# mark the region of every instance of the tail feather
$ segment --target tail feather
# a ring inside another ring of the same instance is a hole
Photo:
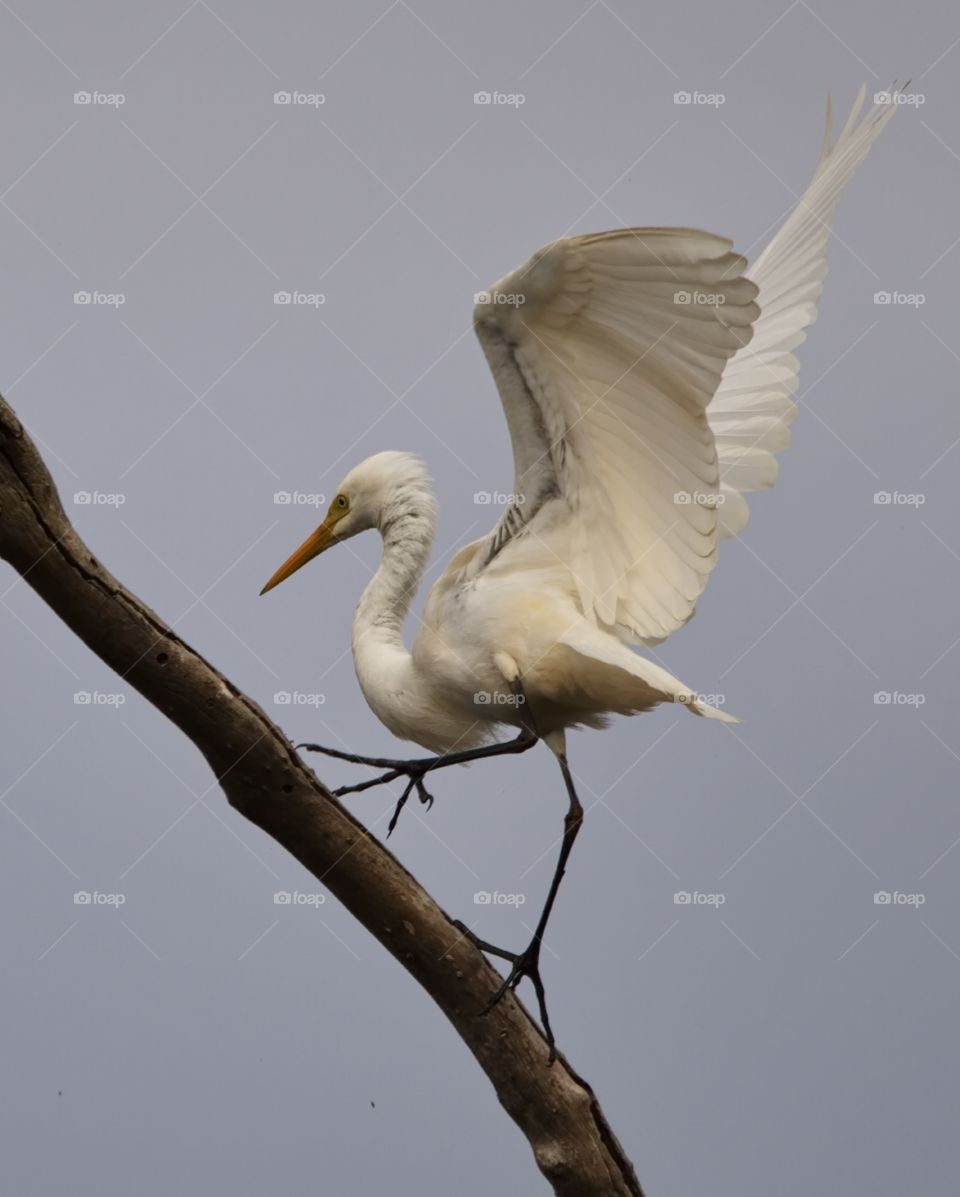
[[[715,706],[694,697],[693,701],[680,700],[687,706],[691,713],[706,718],[734,724],[741,722],[739,718]]]
[[[584,621],[580,621],[566,632],[559,644],[557,653],[548,655],[543,664],[558,666],[553,675],[555,682],[563,677],[576,693],[567,695],[573,706],[582,705],[584,712],[628,714],[649,709],[660,703],[667,702],[684,704],[694,715],[729,723],[740,722],[736,717],[723,711],[657,664],[634,652],[621,642]],[[563,650],[571,651],[577,655],[571,664],[562,659]],[[722,696],[710,695],[716,700],[722,702]]]

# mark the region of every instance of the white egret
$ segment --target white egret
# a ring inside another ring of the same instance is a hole
[[[268,581],[266,592],[325,550],[367,529],[380,530],[383,561],[357,604],[351,645],[359,683],[369,706],[390,731],[439,755],[411,761],[366,757],[310,745],[333,756],[381,767],[384,775],[337,792],[350,792],[403,776],[408,779],[393,821],[412,790],[429,802],[423,776],[433,768],[546,744],[560,763],[569,802],[556,870],[532,942],[519,954],[477,943],[512,963],[498,997],[526,976],[535,984],[545,1034],[553,1047],[538,965],[541,940],[583,815],[566,757],[565,730],[679,701],[693,714],[730,721],[678,679],[629,647],[657,645],[691,618],[724,538],[742,532],[749,514],[743,494],[771,486],[777,474],[775,454],[787,447],[799,366],[793,352],[805,338],[825,276],[830,224],[841,193],[896,108],[897,92],[859,119],[865,90],[832,147],[829,110],[822,154],[810,185],[751,271],[725,238],[684,228],[636,228],[556,240],[489,289],[474,307],[474,326],[499,390],[515,458],[514,497],[491,533],[460,550],[431,589],[412,652],[404,645],[403,623],[429,557],[437,509],[422,463],[410,454],[384,451],[349,471],[319,527]],[[519,731],[511,740],[487,743],[503,726]]]

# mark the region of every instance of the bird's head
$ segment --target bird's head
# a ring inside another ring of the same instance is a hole
[[[377,528],[385,535],[393,521],[402,514],[411,513],[429,516],[431,526],[435,505],[424,464],[415,456],[406,452],[386,451],[369,457],[351,469],[339,486],[321,524],[269,579],[260,594],[266,593],[328,548],[368,529]]]

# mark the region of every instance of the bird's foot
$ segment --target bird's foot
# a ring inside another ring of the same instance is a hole
[[[481,1012],[481,1016],[488,1014],[499,1002],[507,992],[516,990],[522,979],[526,977],[532,982],[537,997],[540,1020],[549,1049],[548,1064],[552,1064],[557,1057],[555,1041],[546,1006],[545,990],[539,968],[541,943],[536,936],[522,952],[516,953],[498,947],[479,938],[462,922],[456,921],[454,925],[480,950],[487,954],[494,955],[509,962],[511,966],[509,973],[494,995],[488,1001]]]
[[[409,761],[411,762],[398,762],[396,766],[380,776],[361,783],[343,786],[332,791],[335,797],[363,791],[370,788],[393,781],[400,777],[406,777],[408,780],[397,802],[387,830],[387,839],[391,835],[397,824],[401,812],[411,795],[415,793],[421,803],[429,810],[433,805],[434,797],[427,789],[423,779],[432,762]]]
[[[388,839],[396,827],[401,812],[411,794],[415,792],[420,802],[429,810],[433,805],[434,797],[427,789],[422,778],[430,765],[419,767],[417,762],[411,762],[407,768],[401,771],[393,771],[395,775],[407,776],[408,780],[397,802],[386,831]],[[340,792],[350,792],[350,787],[336,792],[339,796]]]
[[[432,757],[409,760],[365,756],[310,743],[299,744],[296,748],[319,753],[352,763],[367,765],[386,771],[363,782],[341,787],[332,792],[338,797],[359,792],[405,777],[409,780],[399,799],[388,829],[388,835],[394,830],[400,813],[411,793],[415,792],[421,802],[429,808],[434,800],[423,781],[427,772],[456,764],[462,764],[489,757],[526,751],[537,742],[537,734],[524,726],[516,739],[461,751],[453,751]]]
[[[433,805],[434,797],[427,789],[423,779],[425,775],[437,763],[434,758],[405,761],[383,758],[363,757],[325,748],[314,744],[302,744],[297,747],[310,751],[317,751],[356,763],[366,764],[381,768],[386,767],[387,771],[363,782],[342,786],[332,791],[333,795],[338,798],[348,794],[361,792],[380,785],[389,783],[401,777],[407,777],[407,782],[399,798],[388,826],[387,837],[391,835],[396,826],[401,812],[412,793],[416,793],[419,800],[428,809]]]

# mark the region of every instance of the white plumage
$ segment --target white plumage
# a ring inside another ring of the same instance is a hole
[[[825,273],[830,224],[840,195],[897,105],[875,105],[862,120],[863,88],[835,145],[829,128],[813,179],[793,212],[750,270],[725,238],[689,229],[628,229],[553,241],[483,294],[474,309],[475,328],[500,393],[515,456],[515,497],[491,534],[459,551],[431,591],[412,653],[403,644],[403,622],[429,556],[436,507],[421,463],[407,454],[383,453],[364,461],[346,476],[323,524],[268,582],[267,590],[330,545],[371,527],[383,534],[384,560],[357,607],[352,650],[366,701],[392,732],[442,754],[487,741],[498,725],[532,726],[560,754],[565,728],[678,701],[704,717],[732,718],[700,701],[693,690],[629,647],[658,644],[691,618],[717,556],[720,537],[741,532],[749,516],[744,494],[772,485],[794,415],[798,365],[794,352],[814,319]]]
[[[751,344],[730,361],[708,409],[708,419],[716,441],[722,481],[721,536],[737,535],[745,527],[750,513],[742,493],[771,487],[779,474],[775,455],[787,447],[796,407],[792,397],[797,388],[799,364],[793,352],[806,339],[806,329],[816,318],[816,306],[827,271],[826,251],[833,217],[841,194],[897,107],[896,103],[876,104],[858,125],[866,88],[861,87],[847,122],[832,148],[830,103],[822,152],[812,181],[794,210],[749,271],[749,277],[756,283],[761,314],[754,324]]]
[[[746,263],[723,238],[684,229],[630,229],[555,242],[493,287],[475,310],[475,326],[499,388],[514,444],[517,502],[500,523],[501,532],[524,529],[499,551],[514,562],[528,539],[545,538],[569,564],[582,611],[601,627],[630,642],[649,644],[661,641],[690,617],[715,559],[719,465],[706,410],[730,357],[750,341],[757,287],[742,276]]]
[[[339,794],[407,776],[390,829],[413,788],[427,802],[424,776],[436,767],[529,747],[542,738],[558,758],[570,800],[556,870],[531,943],[518,955],[476,940],[478,947],[512,961],[495,1001],[526,976],[534,982],[547,1041],[554,1048],[538,961],[543,935],[583,814],[566,757],[565,730],[575,725],[601,726],[609,713],[632,714],[666,702],[683,702],[693,714],[730,721],[675,677],[631,648],[659,643],[690,619],[714,565],[721,537],[742,532],[749,514],[744,494],[772,485],[794,416],[798,366],[794,351],[805,338],[825,276],[830,224],[841,192],[897,106],[877,105],[858,123],[864,89],[833,148],[829,126],[814,180],[750,273],[727,239],[689,229],[627,229],[554,241],[484,293],[474,308],[475,329],[497,384],[512,440],[515,465],[514,498],[491,534],[459,551],[430,592],[412,653],[404,645],[403,624],[428,559],[435,527],[435,504],[422,463],[407,453],[381,453],[359,464],[344,480],[321,526],[269,580],[266,591],[332,544],[373,527],[383,535],[383,560],[359,602],[353,625],[353,652],[358,680],[371,709],[392,732],[441,755],[424,760],[401,762],[306,746],[388,771]],[[520,729],[517,738],[483,746],[504,725]]]

